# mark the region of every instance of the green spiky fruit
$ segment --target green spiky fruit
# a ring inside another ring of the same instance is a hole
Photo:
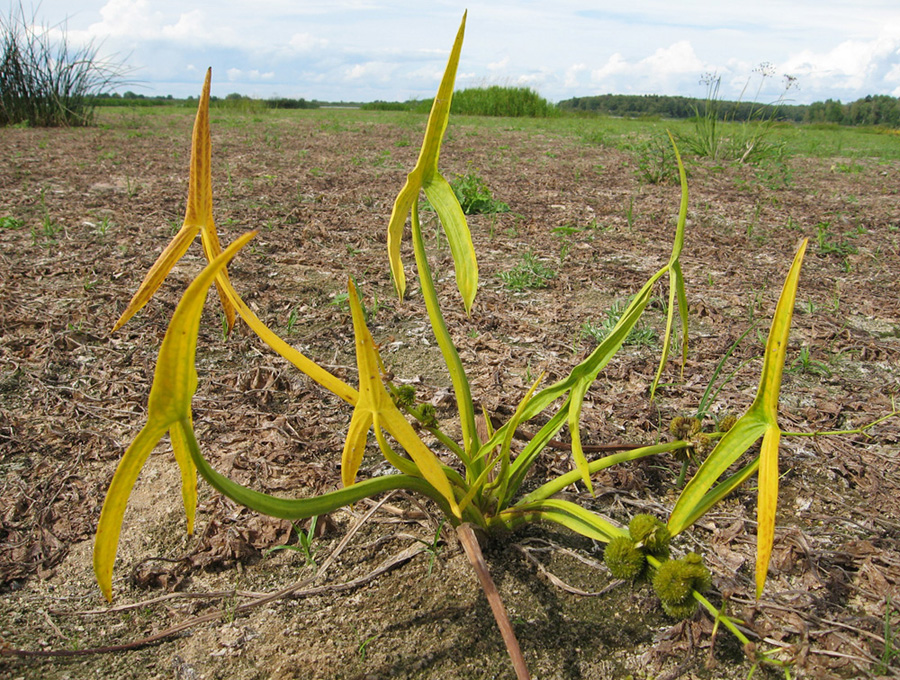
[[[635,546],[634,541],[627,537],[622,536],[611,539],[604,552],[604,559],[613,576],[620,579],[633,580],[641,576],[646,567],[646,561],[643,552]]]
[[[685,618],[693,613],[696,607],[696,602],[692,595],[693,590],[702,593],[711,586],[711,576],[698,553],[690,553],[680,559],[667,561],[660,565],[653,577],[653,586],[656,593],[662,602],[665,610],[669,615],[678,618]]]
[[[399,406],[407,408],[411,408],[415,405],[416,395],[415,386],[406,384],[408,385],[400,385],[397,389],[396,400]]]
[[[678,440],[688,440],[694,435],[698,434],[701,430],[701,422],[698,418],[677,416],[670,423],[669,429],[671,434]]]
[[[735,415],[727,415],[721,419],[718,425],[719,432],[726,432],[730,430],[736,423],[738,419]]]
[[[708,435],[704,433],[700,433],[693,437],[692,441],[694,450],[697,456],[704,458],[711,452],[714,447],[712,438]]]
[[[437,427],[438,423],[437,420],[435,407],[431,404],[426,403],[421,406],[419,416],[420,420],[425,427]]]
[[[693,597],[689,597],[684,603],[670,604],[663,601],[662,603],[665,613],[671,617],[680,620],[690,618],[696,611],[698,607],[698,603]]]
[[[671,535],[666,525],[654,516],[647,514],[637,514],[629,524],[629,532],[632,539],[636,544],[643,546],[646,552],[661,560],[666,560],[669,556],[669,544]]]

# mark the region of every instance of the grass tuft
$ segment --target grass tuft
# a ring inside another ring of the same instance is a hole
[[[23,5],[11,5],[8,15],[0,17],[0,125],[26,125],[34,127],[83,126],[92,122],[97,96],[110,88],[124,83],[125,67],[120,64],[99,59],[97,46],[91,43],[79,48],[72,47],[68,41],[65,25],[53,27],[38,24],[36,17],[26,15]],[[53,34],[60,36],[54,40]]]

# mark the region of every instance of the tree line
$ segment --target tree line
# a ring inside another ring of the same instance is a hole
[[[723,119],[741,121],[773,118],[779,120],[802,123],[829,123],[841,125],[873,125],[900,128],[900,98],[883,95],[870,95],[850,103],[829,99],[807,105],[787,104],[768,105],[749,102],[717,101],[718,116]],[[656,116],[668,118],[689,118],[705,112],[708,102],[704,99],[676,96],[654,95],[604,95],[573,98],[559,102],[558,107],[564,111],[597,113],[623,117]]]

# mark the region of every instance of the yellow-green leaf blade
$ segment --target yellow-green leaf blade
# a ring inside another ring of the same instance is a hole
[[[568,423],[571,439],[571,449],[576,468],[581,474],[581,478],[589,493],[593,496],[593,488],[588,467],[588,462],[583,451],[580,434],[580,418],[584,398],[589,385],[588,381],[584,380],[579,382],[572,388],[568,416]]]
[[[94,542],[93,563],[95,577],[102,592],[108,601],[112,601],[112,575],[124,514],[131,491],[147,458],[169,426],[164,420],[148,418],[148,422],[129,446],[119,463],[108,490],[102,507]]]
[[[274,517],[292,520],[326,514],[344,506],[350,505],[364,498],[395,489],[405,489],[420,493],[436,501],[446,513],[450,510],[443,496],[435,491],[427,481],[417,477],[403,474],[382,476],[362,481],[347,487],[313,497],[300,499],[286,499],[259,492],[240,485],[214,470],[202,456],[192,429],[185,422],[184,427],[188,449],[197,468],[206,481],[218,491],[235,501],[255,511]]]
[[[790,329],[801,267],[806,248],[809,240],[804,238],[796,253],[777,304],[767,341],[761,378],[754,405],[762,409],[768,422],[773,426],[777,424],[777,408]]]
[[[394,202],[388,228],[387,242],[390,267],[398,295],[401,299],[405,291],[406,280],[400,256],[400,245],[407,217],[413,204],[417,201],[424,183],[430,181],[437,168],[441,143],[448,123],[454,85],[464,36],[466,17],[465,12],[456,38],[426,125],[426,129],[416,164]]]
[[[474,247],[467,221],[457,198],[448,182],[435,170],[431,178],[425,181],[423,188],[440,219],[449,243],[454,262],[457,285],[463,299],[466,312],[470,312],[477,292],[478,280],[478,269]]]
[[[202,247],[208,262],[212,262],[222,252],[215,225],[212,207],[211,154],[211,137],[209,119],[209,107],[211,76],[211,67],[207,72],[199,103],[192,136],[192,146],[188,196],[185,217],[185,224],[193,224],[200,227]],[[235,310],[226,295],[218,279],[216,285],[219,297],[226,317],[229,332],[235,323]],[[220,278],[228,282],[227,268],[222,271]]]
[[[702,501],[707,492],[733,463],[751,447],[765,432],[767,424],[757,411],[751,410],[741,417],[722,438],[685,487],[679,497],[669,519],[668,527],[672,535],[676,535],[688,527],[695,519],[694,510]]]
[[[433,102],[417,166],[421,166],[424,182],[428,183],[432,174],[437,171],[441,143],[448,124],[450,110],[455,82],[464,35],[467,13],[464,13],[437,94]]]
[[[190,536],[193,532],[197,503],[197,471],[187,447],[182,428],[176,423],[170,429],[170,437],[174,456],[179,467],[182,486],[182,496],[187,522],[187,531]]]
[[[397,196],[394,203],[388,226],[387,241],[389,261],[390,267],[398,297],[402,299],[405,293],[406,279],[400,254],[401,243],[406,221],[412,207],[418,199],[421,188],[421,168],[417,166],[409,175],[405,184]]]
[[[770,426],[765,433],[761,447],[758,481],[757,553],[756,564],[756,595],[758,599],[762,593],[765,583],[773,546],[779,481],[778,460],[780,437],[781,433],[777,426]]]
[[[439,493],[445,498],[454,516],[461,519],[461,513],[454,496],[452,488],[438,458],[421,440],[413,428],[399,411],[382,384],[378,368],[378,360],[373,339],[365,323],[364,316],[355,287],[351,281],[349,285],[349,300],[353,321],[360,381],[360,403],[366,408],[371,408],[373,416],[386,431],[407,451],[423,477]]]
[[[174,312],[160,350],[149,397],[147,423],[123,455],[106,496],[95,540],[94,561],[95,574],[105,597],[111,599],[111,575],[125,508],[133,485],[148,455],[167,429],[179,421],[191,423],[191,400],[197,385],[196,369],[194,364],[201,312],[209,288],[220,271],[256,233],[251,232],[241,236],[201,272],[189,286]],[[175,446],[182,447],[186,434],[183,429],[176,436]],[[188,497],[185,508],[192,504]]]
[[[373,423],[373,413],[362,400],[356,406],[352,415],[344,445],[341,462],[341,478],[344,486],[349,486],[355,483],[357,474],[365,451],[368,433]]]
[[[175,264],[185,253],[198,232],[198,227],[188,224],[184,224],[176,235],[166,247],[148,272],[129,303],[113,327],[112,332],[116,331],[145,306],[161,285]]]
[[[670,268],[669,273],[669,291],[668,308],[666,324],[660,361],[654,378],[650,388],[650,399],[653,400],[670,352],[676,297],[677,275],[674,268]],[[685,332],[684,325],[681,332]]]
[[[686,221],[689,198],[689,194],[686,173],[680,154],[679,150],[670,131],[669,137],[673,147],[678,167],[681,192],[681,198],[675,236],[672,253],[670,259],[670,265],[678,261],[683,248],[685,235]]]
[[[473,403],[470,384],[458,353],[446,325],[440,306],[425,248],[418,217],[418,207],[413,204],[411,221],[414,252],[424,302],[431,326],[453,384],[463,437],[463,448],[467,456],[473,456],[477,435]]]
[[[653,286],[665,270],[661,270],[648,281],[622,314],[614,328],[600,343],[585,360],[572,369],[569,376],[540,391],[531,399],[523,416],[524,422],[531,419],[580,382],[585,381],[590,384],[619,350],[640,318],[649,301]]]
[[[626,536],[627,532],[591,512],[572,502],[559,499],[545,499],[520,506],[518,505],[501,513],[499,517],[512,527],[524,522],[530,522],[538,520],[552,521],[595,540],[606,542],[617,536]]]
[[[249,232],[236,239],[223,254],[206,267],[188,287],[174,312],[160,350],[148,403],[148,412],[164,414],[169,423],[189,417],[191,400],[197,384],[195,361],[197,338],[202,309],[206,298],[206,294],[219,272],[249,240],[255,236],[255,232]]]

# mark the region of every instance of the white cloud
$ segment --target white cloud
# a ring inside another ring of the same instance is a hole
[[[376,61],[352,65],[346,68],[345,73],[345,79],[353,81],[360,80],[384,82],[390,80],[397,68],[396,64]]]
[[[510,60],[509,56],[505,56],[504,58],[498,61],[487,64],[486,68],[490,71],[498,71],[506,69],[509,64]]]
[[[650,55],[635,61],[629,61],[620,52],[610,56],[604,65],[591,71],[591,79],[594,84],[610,92],[632,92],[674,94],[682,91],[685,81],[694,82],[703,71],[715,70],[698,57],[689,41],[683,40],[664,48],[659,48]]]
[[[879,92],[885,82],[892,82],[893,76],[900,72],[900,22],[892,22],[883,26],[878,36],[869,40],[848,40],[827,51],[803,50],[790,56],[782,65],[783,71],[799,77],[802,86],[808,83],[815,87],[826,86],[855,91],[860,91],[869,88]]]
[[[161,32],[164,19],[162,13],[157,11],[151,11],[150,4],[147,0],[110,0],[99,10],[103,21],[91,25],[88,30],[91,35],[98,36],[123,37],[135,39],[152,38],[158,36]]]
[[[640,61],[637,68],[642,71],[649,69],[655,74],[695,74],[707,67],[697,56],[691,44],[687,41],[680,41],[667,48],[659,48],[650,56]]]
[[[574,88],[579,86],[580,82],[580,74],[588,70],[588,66],[583,63],[578,63],[570,66],[565,73],[564,86],[567,88]]]
[[[227,79],[231,82],[251,82],[273,80],[275,76],[274,72],[261,72],[255,69],[248,70],[244,70],[236,68],[231,68],[226,71]]]
[[[324,48],[328,45],[329,41],[326,39],[319,38],[308,33],[295,33],[290,37],[289,44],[291,48],[298,52],[306,52]]]
[[[560,0],[551,7],[528,0],[500,0],[471,6],[458,83],[501,82],[539,84],[541,94],[555,100],[604,92],[704,95],[699,76],[709,70],[722,75],[722,96],[736,98],[756,64],[767,59],[801,80],[797,102],[838,97],[845,99],[900,90],[900,15],[895,0],[792,0],[761,0],[756,4],[717,3],[688,0],[676,6],[669,0],[651,0],[639,5],[600,8],[587,0]],[[308,98],[396,98],[431,96],[444,67],[463,6],[448,2],[411,4],[395,0],[268,0],[264,4],[208,0],[78,0],[41,0],[39,17],[52,27],[69,17],[67,35],[73,45],[94,40],[106,55],[124,55],[149,90],[184,95],[191,63],[202,72],[208,62],[222,76],[233,65],[247,77],[255,71],[263,85],[284,94],[290,87]],[[270,82],[262,76],[277,73]]]
[[[161,29],[161,36],[176,41],[195,40],[201,37],[208,39],[210,37],[208,33],[208,23],[203,13],[199,10],[193,10],[179,16],[177,22],[171,25],[163,25]]]

